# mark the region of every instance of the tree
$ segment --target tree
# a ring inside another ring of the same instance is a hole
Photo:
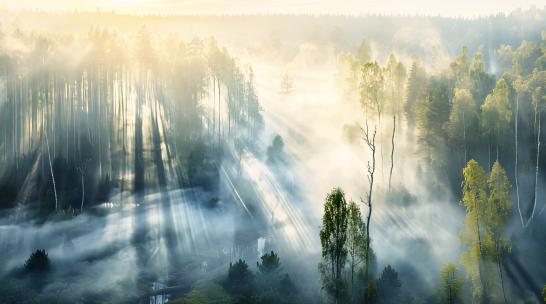
[[[324,212],[322,220],[322,226],[320,230],[320,237],[322,248],[322,257],[323,261],[319,264],[319,269],[322,277],[323,287],[330,295],[335,303],[339,303],[342,299],[345,286],[345,282],[342,275],[343,268],[346,262],[347,254],[346,242],[347,240],[348,210],[343,191],[339,188],[334,188],[327,196],[324,205]]]
[[[377,303],[378,293],[377,288],[373,280],[369,280],[364,291],[364,303],[369,304],[373,304]]]
[[[419,110],[423,103],[426,92],[426,81],[427,77],[424,69],[418,59],[414,59],[411,67],[409,72],[409,76],[407,82],[407,86],[406,99],[405,103],[404,108],[408,122],[411,125],[415,124]]]
[[[50,261],[47,252],[43,249],[37,249],[36,251],[32,253],[28,259],[26,261],[24,267],[27,271],[32,272],[44,272],[50,269]]]
[[[482,102],[495,84],[495,80],[494,75],[488,74],[484,69],[483,65],[482,54],[478,52],[474,56],[469,69],[469,83],[468,85],[473,97],[477,101]]]
[[[297,288],[289,275],[285,273],[283,277],[281,279],[279,283],[279,292],[282,294],[289,296],[293,295],[298,292]]]
[[[538,185],[540,152],[541,142],[540,138],[541,134],[541,115],[543,110],[544,104],[544,100],[546,100],[546,96],[542,92],[542,87],[538,86],[533,93],[532,99],[534,106],[534,111],[535,115],[534,124],[536,132],[536,154],[535,177],[535,184],[533,206],[532,211],[530,216],[527,221],[526,226],[528,226],[533,219],[535,214],[539,192],[538,191]]]
[[[276,135],[273,139],[271,144],[267,149],[267,157],[268,161],[272,162],[279,161],[283,159],[284,149],[284,143],[282,138],[280,135]]]
[[[514,131],[515,129],[515,135],[514,139],[515,145],[515,159],[514,157],[515,163],[514,174],[515,178],[516,192],[517,206],[521,221],[522,227],[526,227],[525,226],[522,213],[520,206],[520,201],[518,171],[518,131],[519,123],[518,125],[519,117],[519,102],[521,94],[528,91],[529,87],[528,86],[528,82],[524,80],[520,77],[517,77],[512,84],[516,92],[516,99],[515,120],[514,122],[515,126]]]
[[[504,170],[497,160],[493,166],[488,180],[489,194],[485,210],[485,221],[488,234],[492,239],[493,246],[490,250],[492,259],[498,267],[502,291],[505,303],[507,303],[502,270],[502,256],[503,248],[507,247],[508,245],[504,238],[504,231],[505,225],[510,218],[512,203],[509,196],[511,186]]]
[[[370,236],[370,224],[372,215],[373,207],[373,203],[372,198],[374,183],[374,178],[376,167],[376,159],[375,155],[376,151],[375,141],[376,135],[376,126],[371,134],[368,127],[368,123],[366,120],[366,126],[364,130],[364,140],[369,149],[371,153],[372,159],[371,164],[368,160],[367,169],[368,189],[366,193],[366,200],[362,202],[368,207],[368,212],[366,218],[365,258],[365,282],[369,282],[369,271],[372,251],[370,245],[371,241]]]
[[[460,297],[464,281],[459,276],[455,264],[451,263],[447,263],[442,266],[440,273],[440,284],[439,286],[441,295],[442,303],[453,304],[462,303]]]
[[[385,106],[384,93],[384,78],[383,71],[377,62],[369,62],[363,65],[361,70],[362,74],[361,92],[361,105],[365,112],[368,110],[375,111],[378,119],[379,139],[380,137],[381,166],[383,166],[383,151],[381,131],[381,115]]]
[[[273,251],[269,252],[271,253],[265,253],[265,254],[261,256],[261,259],[262,263],[257,262],[257,266],[259,270],[262,274],[268,274],[273,273],[279,270],[280,264],[280,260],[277,254]]]
[[[389,189],[390,191],[392,180],[392,175],[394,166],[395,139],[397,120],[397,115],[400,119],[400,106],[402,99],[406,77],[406,72],[405,68],[401,62],[397,62],[395,56],[391,53],[385,71],[387,81],[386,86],[387,93],[386,95],[390,101],[390,109],[393,116],[393,126],[391,140],[391,152],[390,159],[391,165],[389,173]]]
[[[399,298],[400,289],[402,285],[397,272],[388,264],[383,270],[378,280],[377,284],[379,299],[381,303],[399,303],[400,299]]]
[[[346,247],[349,256],[350,272],[351,278],[350,291],[351,301],[355,301],[355,271],[360,264],[366,259],[366,233],[365,224],[362,219],[360,209],[355,202],[351,201],[348,206],[348,214],[347,237]]]
[[[376,112],[380,123],[381,121],[381,113],[383,112],[384,104],[384,78],[383,71],[376,61],[363,64],[361,68],[362,80],[360,90],[361,97],[360,101],[363,109],[367,110],[368,109]]]
[[[481,117],[482,126],[489,139],[496,136],[496,158],[498,161],[499,155],[499,139],[501,131],[505,130],[511,121],[512,115],[509,99],[509,89],[505,80],[501,78],[496,84],[494,89],[486,98],[481,107],[482,113],[482,119]]]
[[[280,86],[281,88],[280,90],[281,94],[287,96],[292,94],[294,87],[294,83],[292,77],[288,74],[286,74],[282,77]]]
[[[484,236],[483,225],[485,209],[487,199],[486,186],[487,181],[484,169],[473,159],[468,162],[463,171],[464,180],[462,184],[462,189],[463,197],[462,202],[466,210],[466,221],[462,232],[460,238],[466,250],[461,254],[461,262],[466,271],[468,277],[470,278],[473,285],[472,294],[475,300],[482,301],[486,295],[486,286],[484,279],[481,259],[484,253],[483,242]]]
[[[470,66],[468,62],[468,50],[466,46],[461,49],[461,52],[457,58],[450,65],[455,78],[456,85],[464,87],[468,79],[468,74]]]
[[[499,62],[499,67],[500,71],[497,72],[502,72],[507,71],[512,68],[513,54],[513,50],[511,45],[503,44],[495,52]]]
[[[248,297],[252,292],[253,274],[249,271],[247,262],[241,259],[234,263],[230,263],[228,273],[228,286],[231,291],[236,294],[241,296]]]
[[[479,118],[475,103],[469,91],[465,89],[454,88],[454,93],[452,109],[449,117],[449,121],[446,127],[450,142],[457,147],[462,146],[464,153],[464,163],[467,164],[467,154],[468,134],[470,130],[475,130],[479,122]]]
[[[512,62],[514,74],[519,75],[526,75],[530,74],[533,70],[536,60],[541,56],[541,52],[536,43],[527,41],[523,41],[517,49],[513,53]]]
[[[451,91],[448,79],[443,77],[431,78],[429,82],[424,100],[417,112],[418,139],[423,146],[423,151],[425,155],[425,159],[433,165],[440,167],[445,164],[445,160],[441,157],[445,154],[444,148],[446,145],[446,133],[444,127],[445,123],[449,120],[450,111]]]
[[[364,40],[362,40],[356,52],[356,59],[362,64],[368,62],[370,59],[370,52],[371,54],[370,48],[366,41]]]

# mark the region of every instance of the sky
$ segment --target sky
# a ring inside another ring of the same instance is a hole
[[[260,14],[277,13],[300,14],[333,14],[356,15],[371,13],[378,14],[429,15],[434,16],[439,15],[449,17],[474,17],[487,14],[508,13],[518,8],[526,9],[532,6],[542,8],[546,6],[546,0],[406,0],[0,0],[0,5],[12,9],[32,9],[52,11],[79,10],[102,10],[133,14]]]

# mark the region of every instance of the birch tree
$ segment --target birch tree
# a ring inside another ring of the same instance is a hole
[[[486,204],[488,200],[486,191],[487,181],[484,169],[473,159],[468,162],[463,171],[464,179],[462,185],[462,192],[463,194],[462,203],[466,210],[466,217],[465,224],[461,233],[460,239],[465,248],[461,256],[461,262],[466,271],[467,275],[472,283],[472,295],[475,300],[481,302],[486,298],[487,290],[482,262],[482,258],[484,254],[484,248],[483,244],[484,238],[483,224]]]
[[[319,264],[319,269],[322,279],[323,287],[330,295],[334,303],[342,303],[346,286],[343,276],[343,269],[345,265],[347,257],[347,247],[346,249],[348,220],[349,213],[344,193],[340,188],[335,188],[327,196],[324,205],[324,212],[322,220],[322,226],[320,230],[320,237],[322,249],[322,257],[323,261]]]

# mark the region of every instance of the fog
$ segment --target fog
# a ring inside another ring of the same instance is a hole
[[[460,147],[446,139],[433,155],[424,147],[421,123],[412,122],[408,115],[387,108],[381,118],[362,105],[360,87],[351,87],[351,69],[348,62],[364,39],[369,48],[369,60],[385,67],[392,53],[409,73],[416,57],[429,81],[452,77],[453,63],[464,45],[470,53],[481,52],[486,73],[495,80],[503,77],[498,47],[507,44],[515,49],[526,39],[544,44],[545,10],[517,11],[508,16],[469,20],[422,17],[310,17],[306,16],[182,17],[123,16],[110,13],[50,13],[1,10],[0,56],[2,72],[0,190],[6,193],[0,211],[0,276],[45,303],[73,303],[99,301],[111,303],[160,303],[189,298],[203,282],[223,283],[232,264],[243,258],[255,273],[261,256],[273,249],[281,259],[282,271],[288,273],[298,288],[305,303],[329,302],[317,266],[323,255],[320,236],[326,195],[335,188],[342,188],[348,201],[355,201],[365,216],[367,212],[368,169],[372,156],[363,139],[362,127],[377,128],[374,207],[369,228],[374,257],[370,273],[377,279],[386,265],[393,266],[414,303],[429,302],[438,290],[441,266],[451,261],[461,269],[462,233],[467,219],[461,196],[462,170],[467,164]],[[544,231],[543,168],[536,175],[534,165],[544,158],[542,150],[534,153],[536,131],[543,128],[532,123],[531,93],[522,93],[522,124],[520,168],[513,164],[512,129],[506,129],[502,141],[495,137],[481,140],[469,154],[490,171],[492,143],[501,146],[500,160],[513,186],[517,175],[522,213],[517,214],[515,187],[511,187],[512,212],[502,231],[513,246],[503,262],[508,293],[515,303],[537,302],[544,282]],[[46,249],[52,269],[36,278],[25,273],[25,262],[36,249]],[[470,299],[472,280],[467,279],[462,295]],[[390,187],[391,151],[394,155]],[[454,105],[450,92],[448,113]],[[535,188],[539,198],[534,212]],[[522,228],[520,216],[529,220]],[[282,145],[274,146],[279,135]]]

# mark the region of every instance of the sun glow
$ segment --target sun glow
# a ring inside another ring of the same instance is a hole
[[[99,3],[99,8],[104,9],[109,9],[122,12],[137,11],[143,10],[147,7],[152,7],[156,5],[154,1],[146,0],[101,0]]]

